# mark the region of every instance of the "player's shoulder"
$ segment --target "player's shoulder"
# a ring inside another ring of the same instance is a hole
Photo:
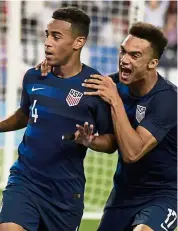
[[[171,90],[175,92],[177,92],[177,86],[171,82],[169,80],[158,73],[158,86],[164,90]]]
[[[158,81],[153,92],[154,94],[155,92],[155,98],[154,96],[155,100],[157,98],[161,98],[163,102],[164,98],[167,102],[167,100],[176,99],[177,99],[177,86],[171,82],[160,75],[158,73]]]
[[[40,70],[36,70],[35,68],[31,68],[27,70],[25,74],[26,75],[39,75],[40,74],[41,76],[41,70],[39,69]]]
[[[119,73],[118,71],[110,74],[109,73],[109,77],[111,77],[113,81],[117,86],[117,88],[119,92],[121,98],[124,99],[126,96],[127,98],[129,94],[129,90],[128,86],[125,85],[119,81]]]
[[[24,77],[23,81],[25,84],[30,83],[36,81],[40,76],[41,78],[41,70],[35,70],[35,68],[31,68],[29,69],[28,69],[24,75]]]
[[[165,85],[166,85],[168,90],[171,91],[175,96],[177,93],[177,86],[168,80],[163,80],[165,81]]]
[[[112,79],[114,83],[118,84],[119,82],[119,72],[115,72],[108,75],[112,78]]]
[[[97,74],[102,75],[99,71],[91,67],[86,65],[85,63],[84,66],[86,68],[84,68],[88,73],[93,74]],[[116,73],[112,73],[108,75],[108,76],[112,78],[112,79],[116,84],[119,83],[119,72],[114,72]]]
[[[97,70],[85,64],[82,65],[84,66],[83,70],[85,73],[90,75],[93,74],[97,74],[101,75],[101,73]]]
[[[151,91],[151,92],[146,95],[143,99],[143,101],[147,102],[148,100],[148,105],[150,109],[154,110],[158,113],[162,113],[162,110],[166,110],[166,113],[169,113],[170,111],[175,112],[175,110],[177,107],[177,87],[172,83],[161,76],[159,74],[159,77],[157,83]]]

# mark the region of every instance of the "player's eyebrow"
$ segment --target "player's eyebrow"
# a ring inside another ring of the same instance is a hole
[[[126,50],[122,44],[121,46],[120,46],[123,51],[129,54],[135,55],[136,54],[142,55],[143,54],[139,51],[138,50],[136,51],[132,50],[134,51],[126,51]]]
[[[51,31],[51,34],[56,35],[56,34],[60,35],[64,35],[60,32],[58,31]],[[45,33],[48,34],[49,33],[48,30],[45,30]]]

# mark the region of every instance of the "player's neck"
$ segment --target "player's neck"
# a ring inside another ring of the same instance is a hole
[[[80,60],[75,60],[74,62],[70,62],[64,65],[53,67],[53,73],[57,76],[61,78],[69,78],[74,76],[78,74],[82,71],[82,62],[81,64]]]
[[[148,75],[144,77],[141,81],[137,82],[131,86],[129,86],[130,91],[132,95],[140,97],[141,96],[143,96],[150,92],[151,90],[155,85],[158,79],[158,76],[156,70],[155,71],[148,73]]]

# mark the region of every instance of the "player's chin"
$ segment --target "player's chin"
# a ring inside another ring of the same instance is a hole
[[[52,59],[48,58],[46,58],[48,65],[53,66],[55,66],[56,62]]]

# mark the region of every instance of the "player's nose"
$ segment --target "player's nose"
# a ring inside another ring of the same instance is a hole
[[[130,60],[130,58],[128,54],[124,54],[121,58],[120,56],[120,63],[123,64],[128,64]]]
[[[44,45],[45,45],[45,48],[53,46],[52,45],[50,38],[48,38],[50,37],[46,38]]]

